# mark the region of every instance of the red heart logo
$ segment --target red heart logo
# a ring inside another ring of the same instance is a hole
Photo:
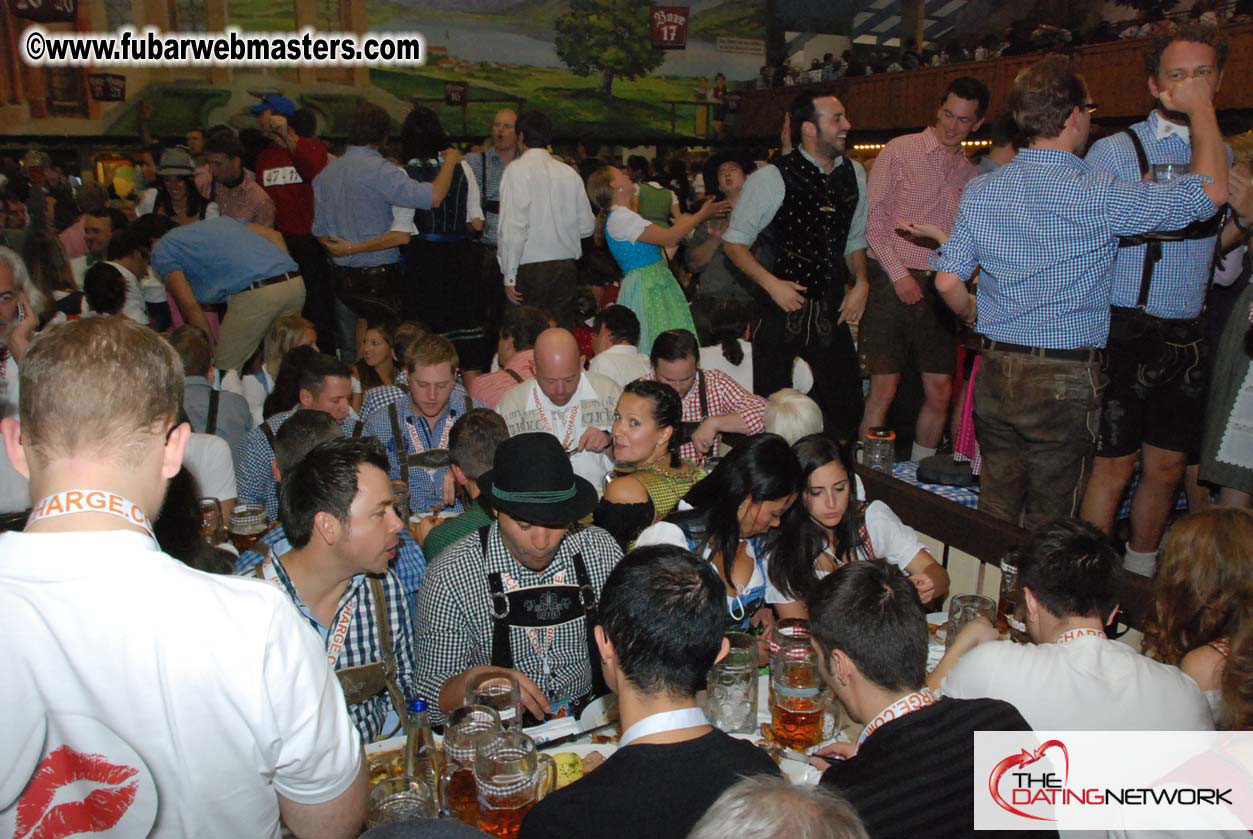
[[[1011,769],[1028,766],[1040,760],[1049,748],[1056,747],[1060,749],[1065,759],[1065,766],[1063,788],[1068,784],[1069,764],[1068,750],[1061,740],[1047,740],[1032,752],[1023,749],[1020,754],[1008,756],[995,766],[989,778],[989,791],[993,799],[1000,807],[1013,814],[1029,819],[1051,821],[1056,820],[1023,812],[1004,800],[999,791],[999,781]]]

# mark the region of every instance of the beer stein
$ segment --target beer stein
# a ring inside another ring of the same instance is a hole
[[[495,740],[503,730],[499,716],[494,709],[481,705],[468,705],[454,710],[448,715],[443,742],[444,762],[440,780],[445,813],[473,827],[479,825],[479,812],[474,772],[476,754],[479,749]]]
[[[536,803],[556,787],[556,766],[549,755],[539,753],[535,742],[520,730],[510,729],[502,732],[493,741],[478,748],[475,757],[474,779],[477,787],[480,829],[498,839],[515,839],[525,816]]]
[[[822,695],[823,684],[818,666],[818,655],[810,644],[789,643],[782,646],[771,661],[771,684],[773,692],[771,703],[772,726],[777,740],[786,747],[803,752],[821,742],[823,734],[824,710]]]

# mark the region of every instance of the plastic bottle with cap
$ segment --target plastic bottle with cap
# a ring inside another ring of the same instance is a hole
[[[440,774],[439,761],[429,717],[428,706],[424,699],[409,700],[407,707],[408,715],[404,756],[405,774],[412,778],[420,778],[426,783],[438,810],[442,809],[438,779]]]

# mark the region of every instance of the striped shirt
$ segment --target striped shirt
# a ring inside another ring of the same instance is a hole
[[[1215,237],[1162,243],[1162,257],[1154,266],[1147,308],[1147,313],[1164,318],[1192,318],[1199,315],[1203,306],[1215,249]],[[1150,166],[1160,163],[1191,163],[1191,142],[1154,110],[1148,119],[1131,126],[1143,145]],[[1095,170],[1107,172],[1124,181],[1139,181],[1142,177],[1137,156],[1131,140],[1125,133],[1120,132],[1094,142],[1085,159]],[[1119,249],[1111,269],[1113,306],[1134,307],[1138,302],[1146,245]]]
[[[333,667],[337,671],[384,660],[373,593],[363,573],[352,578],[336,607],[336,616],[350,602],[355,604],[344,645]],[[389,571],[382,579],[386,611],[390,625],[393,650],[396,662],[396,680],[407,700],[418,697],[415,675],[414,643],[411,612],[396,574]],[[266,536],[277,533],[277,537],[270,542],[272,566],[283,588],[311,627],[317,631],[324,644],[329,643],[331,628],[322,625],[300,598],[280,559],[292,549],[279,526]],[[388,692],[383,692],[361,703],[348,706],[349,714],[365,741],[370,742],[380,735],[392,705]],[[236,574],[243,576],[256,575],[255,566]]]
[[[443,722],[437,709],[440,690],[449,679],[473,667],[491,664],[493,623],[487,576],[494,572],[507,573],[520,588],[558,584],[577,585],[572,557],[580,552],[598,597],[612,568],[622,557],[621,549],[608,532],[593,526],[567,532],[550,564],[541,572],[533,572],[515,561],[502,540],[497,523],[491,526],[486,557],[476,532],[445,548],[430,566],[419,597],[415,633],[419,696],[427,700],[432,710],[432,722]],[[514,668],[531,678],[550,700],[581,699],[592,690],[592,673],[583,618],[535,634],[535,638],[524,628],[514,627],[510,631]]]
[[[1119,180],[1065,151],[1028,148],[995,172],[972,179],[967,186],[951,236],[933,255],[932,268],[967,279],[980,267],[977,331],[991,340],[1056,350],[1105,346],[1109,330],[1111,283],[1109,271],[1117,252],[1117,236],[1177,228],[1213,215],[1217,208],[1204,192],[1204,178],[1192,174],[1164,184]]]
[[[929,270],[932,250],[896,233],[899,221],[934,224],[947,231],[952,228],[965,185],[976,175],[976,169],[960,150],[955,153],[938,141],[933,126],[921,132],[893,139],[881,150],[869,175],[867,189],[869,206],[866,235],[870,250],[890,279],[899,280],[908,273],[908,269]]]

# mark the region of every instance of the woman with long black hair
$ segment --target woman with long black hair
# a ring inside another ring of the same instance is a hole
[[[924,603],[942,600],[949,587],[949,576],[922,545],[915,531],[906,525],[881,500],[868,503],[856,499],[852,452],[818,433],[801,439],[792,447],[802,474],[801,502],[787,511],[780,526],[766,535],[762,549],[769,568],[766,602],[773,605],[780,618],[808,616],[803,602],[818,581],[842,565],[858,560],[881,558],[909,575]]]
[[[664,543],[682,546],[711,561],[727,589],[728,628],[746,629],[753,625],[768,627],[773,621],[766,603],[767,571],[761,538],[778,526],[786,511],[793,505],[803,484],[800,466],[788,444],[778,435],[759,434],[733,449],[711,473],[688,492],[676,512],[642,532],[636,546]]]

